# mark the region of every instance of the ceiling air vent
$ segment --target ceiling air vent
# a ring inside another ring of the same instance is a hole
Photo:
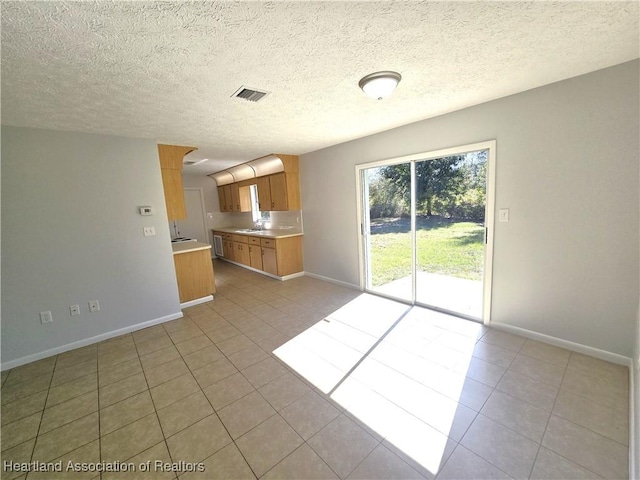
[[[241,98],[253,102],[257,102],[263,99],[269,92],[257,90],[243,86],[237,90],[232,96],[233,97]]]
[[[208,160],[207,158],[201,159],[187,159],[186,156],[182,164],[185,166],[194,166],[202,163]]]

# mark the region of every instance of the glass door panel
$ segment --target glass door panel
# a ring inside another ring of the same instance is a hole
[[[363,228],[365,247],[365,288],[373,292],[403,300],[413,302],[413,251],[411,205],[411,163],[406,163],[371,168],[363,170]]]
[[[488,150],[479,151],[416,162],[415,169],[416,281],[415,302],[468,317],[481,319],[483,315],[483,275],[484,269],[486,182]]]

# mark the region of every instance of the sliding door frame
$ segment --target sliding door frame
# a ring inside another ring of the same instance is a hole
[[[488,158],[485,215],[485,240],[483,286],[483,311],[482,322],[487,326],[491,321],[491,306],[495,207],[496,151],[497,145],[495,140],[481,142],[443,149],[359,164],[355,166],[356,188],[356,207],[357,220],[356,225],[358,237],[358,253],[360,289],[369,293],[387,297],[379,293],[366,288],[367,272],[367,266],[365,260],[365,231],[369,223],[365,221],[364,202],[365,187],[364,182],[364,171],[371,168],[406,163],[410,162],[412,183],[411,190],[411,219],[412,241],[412,272],[416,272],[416,237],[415,233],[416,221],[415,186],[413,180],[415,176],[415,162],[463,154],[475,151],[488,150]],[[403,303],[415,304],[436,310],[438,309],[427,305],[416,303],[416,275],[412,273],[412,284],[411,301],[393,298]]]

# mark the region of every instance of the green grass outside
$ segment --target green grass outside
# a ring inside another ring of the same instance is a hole
[[[484,244],[484,228],[482,224],[465,221],[456,221],[433,217],[417,219],[417,270],[473,280],[481,280],[483,272]],[[371,256],[373,286],[379,286],[409,275],[411,271],[411,241],[409,219],[372,219]]]

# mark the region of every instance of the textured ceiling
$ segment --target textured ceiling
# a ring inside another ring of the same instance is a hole
[[[638,2],[430,2],[426,1],[336,2],[201,2],[2,2],[2,124],[153,138],[160,142],[197,146],[201,149],[190,156],[212,160],[188,169],[208,173],[273,152],[300,154],[620,63],[639,57]],[[358,89],[358,79],[377,70],[396,70],[404,76],[393,97],[383,101],[371,100]],[[242,85],[272,92],[258,104],[229,97]]]

